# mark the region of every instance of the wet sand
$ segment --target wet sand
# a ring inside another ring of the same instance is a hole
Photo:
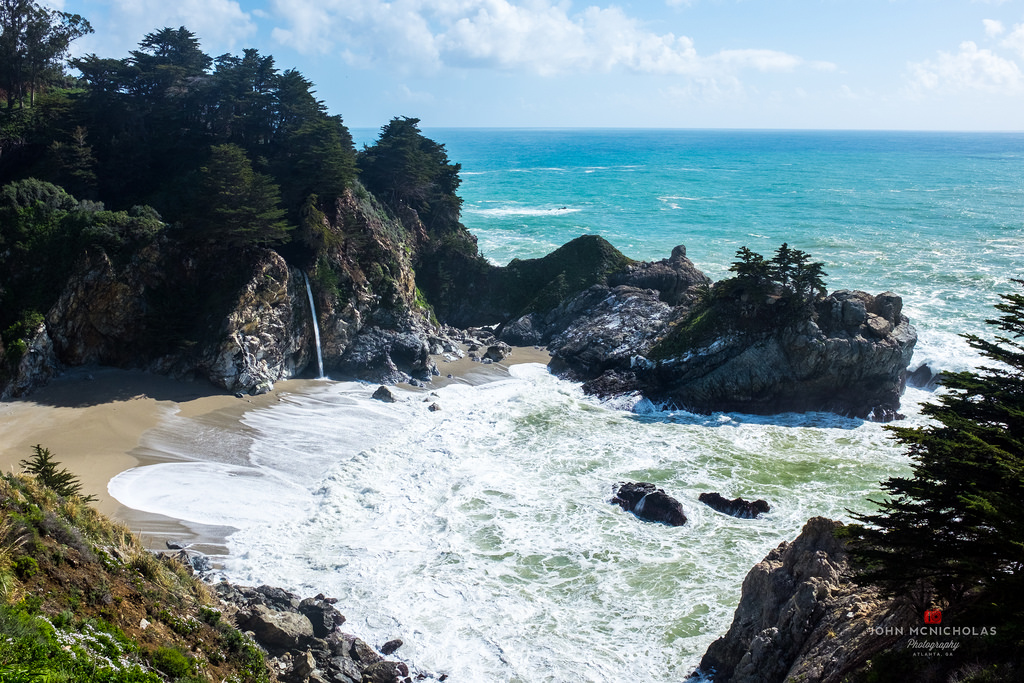
[[[225,555],[224,539],[233,529],[197,524],[128,508],[109,495],[106,484],[118,474],[131,468],[170,460],[166,457],[157,458],[139,445],[144,435],[172,415],[216,422],[220,427],[243,429],[242,418],[249,410],[273,405],[289,394],[301,394],[312,386],[323,386],[319,380],[297,379],[276,382],[273,392],[255,397],[237,398],[205,381],[186,382],[140,371],[93,367],[69,371],[46,386],[21,399],[0,403],[0,467],[5,473],[22,471],[20,461],[31,457],[36,443],[50,450],[56,461],[80,478],[83,493],[96,496],[95,506],[103,513],[128,525],[149,548],[163,548],[167,540],[185,540],[204,553]],[[441,374],[420,391],[429,391],[452,383],[479,384],[507,377],[509,365],[529,362],[548,363],[548,351],[531,347],[514,347],[512,354],[500,363],[485,364],[465,358],[449,361],[439,356],[434,359]],[[401,384],[402,389],[417,389]]]

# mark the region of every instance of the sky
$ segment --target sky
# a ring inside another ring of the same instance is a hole
[[[125,58],[146,33],[164,27],[188,27],[211,56],[253,48],[275,57],[279,69],[296,68],[316,84],[317,96],[352,128],[378,128],[395,116],[419,117],[422,127],[545,127],[952,130],[1024,130],[1024,0],[652,0],[631,2],[528,0],[53,0],[40,2],[88,18],[96,33],[75,43],[73,53]]]

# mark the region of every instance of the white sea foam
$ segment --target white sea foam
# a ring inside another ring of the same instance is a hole
[[[583,395],[578,385],[555,379],[540,365],[518,365],[509,379],[479,386],[451,385],[437,391],[442,411],[431,414],[416,393],[393,405],[369,400],[369,385],[330,383],[245,416],[245,453],[190,454],[213,462],[187,462],[137,469],[113,480],[110,491],[131,506],[207,523],[229,524],[240,529],[229,540],[228,574],[240,582],[277,584],[305,593],[335,594],[352,630],[376,644],[398,636],[407,642],[399,653],[415,666],[466,681],[620,681],[680,679],[692,669],[707,645],[729,625],[743,575],[772,547],[794,536],[810,515],[846,516],[846,509],[863,509],[883,477],[905,472],[905,459],[877,425],[820,414],[762,417],[738,415],[700,416],[648,406],[643,415],[613,410]],[[690,521],[682,529],[644,523],[608,503],[616,481],[651,480],[680,499]],[[761,520],[738,520],[713,512],[696,501],[702,491],[769,499],[774,510]]]
[[[306,593],[336,594],[353,630],[376,644],[398,636],[407,642],[399,654],[423,668],[452,674],[452,681],[594,681],[681,680],[730,622],[744,575],[771,547],[793,538],[811,515],[847,518],[847,510],[865,510],[883,478],[908,474],[907,458],[879,425],[819,413],[765,417],[730,414],[703,416],[669,410],[634,397],[604,406],[535,367],[516,366],[513,378],[481,387],[452,386],[439,390],[440,413],[430,413],[417,397],[389,406],[369,400],[370,386],[329,383],[247,415],[239,430],[175,415],[151,433],[144,448],[181,461],[168,468],[144,468],[115,479],[110,489],[133,505],[178,517],[236,525],[227,568],[236,580],[275,583]],[[920,336],[911,367],[926,362],[938,371],[976,368],[982,360],[957,333],[993,334],[983,323],[1020,268],[1019,168],[948,153],[900,152],[883,155],[900,173],[881,172],[874,154],[837,154],[825,139],[820,149],[764,151],[742,133],[637,133],[625,156],[611,159],[601,144],[531,147],[517,170],[482,144],[475,159],[452,158],[485,174],[466,175],[464,219],[488,257],[499,263],[544,255],[584,231],[604,235],[632,257],[661,259],[683,242],[697,266],[713,277],[722,278],[743,244],[767,253],[784,241],[826,263],[829,287],[898,292]],[[615,482],[627,480],[653,481],[680,499],[691,522],[679,529],[642,523],[608,503]],[[761,520],[735,520],[696,503],[703,491],[768,500],[774,509]],[[909,387],[902,400],[907,425],[921,424],[920,405],[935,395]],[[663,155],[667,141],[684,142],[693,136],[722,146]],[[619,175],[621,157],[640,162],[638,168]],[[558,213],[581,212],[570,226]],[[245,501],[244,510],[221,501]]]
[[[520,207],[518,206],[506,206],[506,207],[482,209],[478,208],[469,208],[468,212],[476,215],[490,217],[533,216],[547,216],[568,214],[581,212],[580,208],[564,206],[552,208]]]

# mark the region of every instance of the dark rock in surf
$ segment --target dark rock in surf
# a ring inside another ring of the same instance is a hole
[[[934,372],[928,364],[924,363],[908,374],[906,383],[910,386],[931,391],[935,389],[941,382],[941,373]]]
[[[399,649],[403,645],[403,641],[400,639],[393,639],[383,644],[379,649],[380,653],[385,656],[389,656]]]
[[[397,399],[393,393],[388,387],[382,385],[372,394],[371,398],[384,402],[393,403],[397,401]]]
[[[305,616],[311,622],[316,638],[324,638],[345,622],[345,617],[328,600],[313,598],[307,598],[302,600],[298,608],[299,612]]]
[[[698,500],[719,512],[735,517],[745,519],[755,519],[759,515],[770,511],[770,506],[765,500],[761,499],[749,502],[740,497],[730,500],[723,497],[717,492],[700,494]]]
[[[366,667],[362,672],[362,679],[361,683],[404,683],[408,678],[409,670],[407,665],[401,662],[385,661],[381,661]]]
[[[657,488],[654,484],[643,482],[638,483],[628,482],[621,485],[613,498],[611,502],[620,506],[623,510],[631,512],[638,517],[647,521],[658,522],[673,526],[681,526],[685,524],[687,519],[678,500],[666,494],[663,489]]]

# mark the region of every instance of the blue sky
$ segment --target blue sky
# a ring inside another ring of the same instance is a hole
[[[275,56],[279,68],[296,68],[317,84],[318,96],[351,127],[378,128],[396,115],[418,117],[423,127],[631,127],[969,130],[1024,130],[1024,0],[650,0],[643,2],[528,0],[79,0],[46,0],[46,4],[87,17],[97,32],[75,44],[75,52],[122,58],[146,33],[158,28],[185,26],[197,34],[206,52],[214,56],[251,47]]]

